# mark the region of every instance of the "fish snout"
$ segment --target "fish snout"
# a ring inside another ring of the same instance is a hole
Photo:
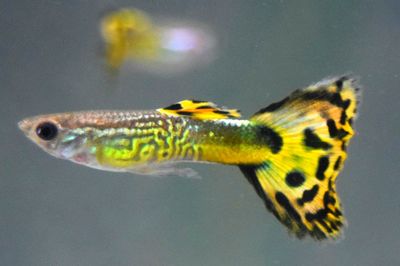
[[[30,120],[26,119],[25,119],[18,122],[18,126],[22,132],[23,131],[25,134],[29,134],[30,130],[31,131],[33,124]]]

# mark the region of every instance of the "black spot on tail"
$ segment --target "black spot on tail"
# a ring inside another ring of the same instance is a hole
[[[340,93],[332,93],[330,96],[330,100],[329,100],[332,104],[337,106],[341,108],[344,108],[344,102],[341,97]]]
[[[336,161],[334,165],[334,170],[338,170],[341,164],[342,158],[343,157],[339,156]]]
[[[289,97],[287,97],[282,100],[278,102],[272,104],[258,111],[255,115],[260,114],[267,112],[273,112],[277,110],[283,106],[289,99]]]
[[[316,173],[316,177],[320,180],[324,180],[325,176],[325,172],[327,169],[329,165],[329,157],[327,156],[321,156],[319,159],[318,163],[318,167]]]
[[[328,213],[334,214],[333,215],[337,218],[341,217],[341,212],[337,209],[334,211],[326,207],[322,209],[319,209],[316,213],[307,212],[305,216],[306,220],[310,222],[316,221],[325,228],[325,230],[329,233],[333,232],[331,231],[333,230],[337,231],[339,227],[343,227],[343,223],[341,221],[335,220],[328,218]]]
[[[341,147],[342,150],[345,151],[347,150],[347,146],[345,142],[346,141],[343,141]]]
[[[327,125],[330,136],[331,137],[333,138],[337,136],[338,132],[338,130],[336,126],[335,121],[332,119],[328,119],[327,121]]]
[[[343,109],[347,109],[350,104],[350,100],[345,100],[344,102],[339,92],[332,93],[325,90],[319,90],[317,91],[310,91],[305,93],[301,96],[303,100],[322,101],[327,101],[336,106]]]
[[[335,211],[331,212],[334,216],[338,217],[343,216],[342,212],[338,209],[335,209]]]
[[[340,123],[343,125],[345,125],[345,124],[347,120],[347,116],[345,111],[342,111],[340,119]]]
[[[339,79],[335,82],[335,84],[337,87],[339,91],[341,91],[343,87],[343,82],[348,79],[347,77],[343,77]]]
[[[328,233],[332,233],[332,228],[324,221],[326,220],[319,220],[318,222],[325,228]]]
[[[304,191],[302,196],[303,197],[297,200],[299,201],[297,201],[299,205],[303,205],[305,203],[313,201],[318,192],[319,188],[319,186],[318,185],[314,185],[311,189],[307,190]]]
[[[284,208],[291,218],[295,220],[297,223],[301,223],[301,217],[299,214],[294,208],[286,196],[281,192],[277,192],[275,196],[276,201]]]
[[[332,181],[333,177],[330,177],[328,181],[328,190],[330,191],[334,191],[333,184],[334,181],[333,180]]]
[[[287,174],[285,178],[286,184],[291,187],[296,187],[300,186],[304,183],[305,179],[304,175],[301,172],[297,171],[292,171]]]
[[[314,213],[306,213],[305,218],[306,216],[307,221],[312,222],[313,220],[317,220],[321,221],[325,219],[328,213],[329,212],[325,209],[321,209]]]
[[[330,136],[330,137],[339,139],[343,139],[345,137],[350,134],[350,133],[346,131],[343,129],[338,129],[334,120],[332,119],[328,119],[327,121],[327,125]]]
[[[333,147],[332,146],[332,145],[328,143],[321,140],[318,135],[314,133],[312,129],[308,128],[307,127],[304,131],[304,136],[305,136],[304,140],[304,144],[309,147],[315,149],[320,149],[327,150]]]
[[[338,231],[339,229],[334,222],[330,222],[330,226],[333,230]]]
[[[330,192],[328,191],[326,191],[324,195],[323,201],[324,203],[325,208],[328,208],[329,203],[330,204],[334,205],[336,203],[336,199],[334,197],[330,196]]]
[[[344,101],[343,102],[342,108],[345,110],[350,106],[351,101],[352,100],[348,99]]]
[[[350,133],[342,129],[341,128],[338,132],[338,136],[337,137],[338,139],[342,139],[346,137],[346,136],[350,134]]]
[[[256,128],[256,133],[259,140],[267,145],[271,150],[274,154],[278,153],[281,149],[283,145],[283,140],[282,138],[277,132],[270,128],[266,126],[261,126],[261,125]]]

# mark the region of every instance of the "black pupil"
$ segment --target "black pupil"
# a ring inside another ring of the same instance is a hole
[[[41,124],[36,128],[36,133],[41,139],[46,140],[50,140],[54,139],[57,135],[58,130],[56,126],[52,123],[50,122],[46,122]]]

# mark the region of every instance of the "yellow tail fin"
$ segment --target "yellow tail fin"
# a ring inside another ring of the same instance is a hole
[[[299,238],[308,235],[319,240],[327,238],[336,238],[340,235],[340,231],[345,222],[336,190],[335,180],[347,156],[346,149],[350,139],[354,133],[352,126],[359,100],[359,89],[353,78],[345,76],[324,81],[295,92],[288,97],[261,110],[252,117],[251,121],[269,126],[282,137],[283,144],[279,152],[273,153],[260,165],[243,165],[239,167],[250,182],[255,188],[258,194],[264,201],[268,209]]]

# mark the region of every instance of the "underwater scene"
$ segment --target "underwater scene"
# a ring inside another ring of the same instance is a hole
[[[2,34],[0,50],[0,114],[2,123],[0,145],[0,265],[400,265],[399,131],[400,93],[400,2],[396,1],[170,1],[98,1],[22,0],[0,2],[0,27]]]

